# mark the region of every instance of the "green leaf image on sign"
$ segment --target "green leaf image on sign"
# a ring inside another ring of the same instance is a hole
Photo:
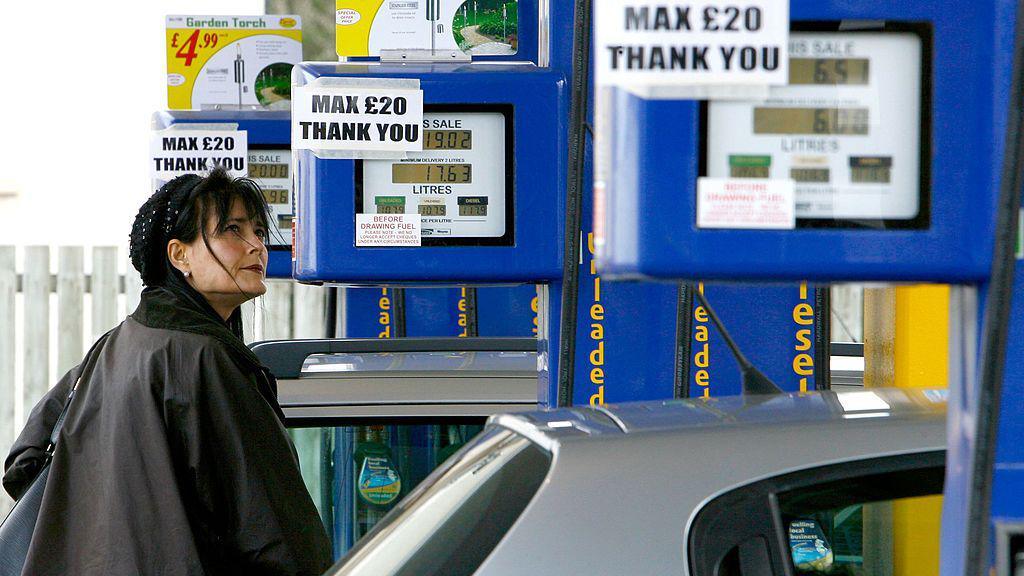
[[[401,489],[401,480],[400,476],[393,466],[389,458],[383,457],[368,456],[363,460],[358,479],[358,492],[361,498],[371,504],[380,506],[390,504],[399,496]]]

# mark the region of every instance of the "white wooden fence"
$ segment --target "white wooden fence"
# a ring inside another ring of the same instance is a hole
[[[80,362],[85,352],[95,339],[117,324],[136,308],[142,288],[141,280],[127,258],[126,250],[115,247],[93,247],[69,246],[56,248],[56,262],[51,263],[53,249],[46,246],[0,246],[0,464],[5,458],[32,407],[65,372]],[[271,280],[267,294],[242,308],[247,342],[269,339],[322,337],[324,328],[325,292],[322,288]],[[0,489],[0,520],[12,504],[5,492]]]

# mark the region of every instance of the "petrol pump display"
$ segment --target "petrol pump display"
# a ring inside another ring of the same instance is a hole
[[[423,245],[455,244],[468,240],[508,245],[513,241],[512,183],[512,112],[499,107],[486,111],[424,112],[423,152],[410,152],[407,159],[395,160],[363,160],[356,164],[356,211],[365,214],[420,214]]]
[[[791,33],[788,86],[773,88],[770,97],[762,102],[738,101],[711,101],[707,114],[707,175],[719,178],[792,178],[795,182],[795,214],[800,224],[855,225],[862,220],[884,220],[888,227],[926,228],[928,221],[926,195],[929,142],[922,138],[923,115],[922,38],[913,32]]]
[[[291,258],[293,205],[294,197],[292,183],[293,172],[289,124],[290,113],[283,111],[204,110],[200,111],[165,111],[154,114],[153,121],[154,128],[161,129],[175,125],[200,125],[221,124],[233,126],[248,133],[247,168],[239,176],[246,175],[258,183],[271,210],[272,221],[267,244],[269,255],[267,275],[273,278],[291,278]]]
[[[674,98],[646,99],[615,85],[598,94],[603,110],[597,115],[595,205],[598,268],[607,276],[672,279],[813,282],[889,280],[939,282],[978,282],[990,273],[992,252],[1003,129],[1002,103],[1008,87],[1009,53],[986,39],[1005,40],[1003,3],[865,3],[861,11],[841,2],[791,1],[787,85],[707,102]]]
[[[306,98],[309,120],[294,112],[296,195],[295,279],[304,282],[342,283],[348,285],[434,285],[542,282],[559,278],[562,272],[564,197],[557,192],[566,182],[566,128],[563,115],[567,102],[564,76],[556,71],[523,64],[425,65],[374,65],[302,63],[296,67],[292,90]],[[366,105],[356,110],[346,104],[367,97],[366,86],[404,97],[420,99],[423,113],[412,123],[397,119],[403,112],[368,114]],[[392,123],[416,145],[395,151],[364,140],[392,132],[372,127]],[[332,142],[310,129],[307,143],[302,129],[307,126],[353,126],[351,138],[341,129]],[[378,229],[387,241],[367,242]],[[350,156],[346,145],[363,154]],[[339,102],[339,106],[323,107],[323,102]]]
[[[291,176],[291,150],[286,148],[262,148],[249,150],[248,169],[248,176],[259,184],[270,209],[272,218],[271,226],[276,229],[270,233],[270,243],[276,245],[290,245],[293,214]]]

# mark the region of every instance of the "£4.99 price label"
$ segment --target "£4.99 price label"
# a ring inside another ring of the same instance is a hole
[[[170,109],[193,109],[211,105],[232,106],[243,108],[258,106],[274,109],[288,109],[290,105],[290,68],[302,58],[300,16],[281,15],[263,16],[175,16],[166,18],[166,41],[168,104]]]

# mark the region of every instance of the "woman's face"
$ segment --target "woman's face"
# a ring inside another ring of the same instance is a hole
[[[184,264],[177,262],[173,248],[170,255],[175,266],[183,272],[188,272],[186,280],[207,299],[216,311],[225,319],[241,304],[266,292],[265,277],[268,255],[264,242],[266,231],[261,224],[250,220],[242,202],[235,200],[232,204],[229,216],[222,229],[217,229],[217,214],[211,214],[206,224],[209,249],[205,244],[201,235],[189,244],[182,244],[185,260]]]

